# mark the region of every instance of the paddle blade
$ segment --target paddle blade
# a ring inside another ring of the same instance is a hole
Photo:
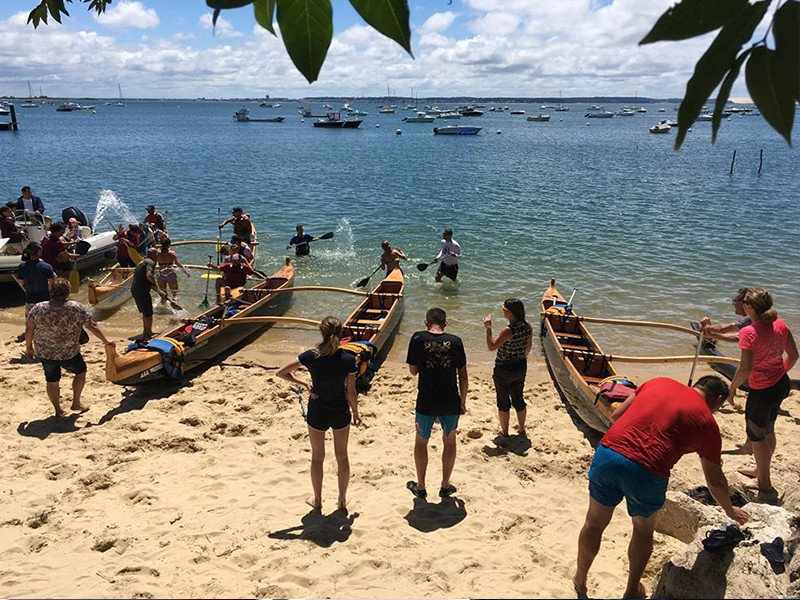
[[[419,271],[424,271],[428,268],[429,264],[430,263],[420,263],[416,265],[416,266]]]
[[[198,305],[199,308],[208,308],[209,306],[209,302],[207,297],[205,297]]]
[[[137,265],[141,263],[143,259],[140,253],[133,247],[128,247],[128,254],[132,261]]]
[[[369,281],[370,277],[367,277],[357,282],[355,287],[362,287],[366,286]]]
[[[334,232],[328,232],[318,237],[319,240],[325,240],[330,239],[334,237]]]
[[[70,273],[69,276],[70,289],[70,293],[74,294],[78,292],[80,287],[80,279],[79,272],[73,269]]]
[[[221,277],[221,275],[214,273],[205,273],[199,276],[202,278],[209,279],[216,279]]]

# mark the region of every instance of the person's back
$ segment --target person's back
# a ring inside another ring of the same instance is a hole
[[[299,362],[308,369],[312,379],[313,391],[316,396],[315,400],[325,407],[338,409],[347,407],[347,401],[345,383],[347,375],[356,371],[355,356],[338,348],[332,355],[324,356],[318,356],[314,350],[307,350],[298,356]]]
[[[635,399],[620,418],[614,422],[599,443],[621,454],[662,477],[668,478],[672,468],[683,455],[697,451],[701,458],[718,464],[720,460],[721,440],[718,427],[711,411],[703,396],[695,390],[669,378],[655,378],[641,385],[637,391]]]
[[[416,410],[421,414],[432,416],[457,415],[461,413],[461,403],[457,379],[459,370],[467,363],[462,341],[458,336],[447,333],[432,333],[428,331],[420,331],[413,334],[408,351],[408,363],[416,365],[419,371],[417,406]]]
[[[151,283],[147,275],[149,273],[153,274],[155,267],[155,263],[153,259],[149,257],[145,258],[135,267],[133,277],[132,290],[139,291],[141,290],[149,292],[151,287]]]
[[[36,326],[33,339],[36,355],[40,358],[51,360],[68,360],[80,353],[80,345],[79,341],[82,328],[88,323],[92,322],[91,317],[86,308],[76,301],[68,300],[64,302],[49,300],[35,305],[30,311],[28,319],[34,322]]]
[[[783,356],[789,334],[789,330],[784,321],[778,318],[769,323],[757,320],[742,328],[739,335],[739,348],[753,352],[753,368],[748,378],[748,385],[754,389],[764,389],[775,385],[786,373]]]
[[[51,233],[43,238],[41,243],[42,249],[42,254],[41,259],[52,266],[56,266],[60,262],[59,257],[60,253],[66,248],[63,242],[60,238],[60,232],[57,234]]]
[[[56,276],[52,266],[38,258],[25,261],[20,264],[18,268],[18,276],[25,282],[26,304],[32,304],[50,300],[48,285],[48,281]]]

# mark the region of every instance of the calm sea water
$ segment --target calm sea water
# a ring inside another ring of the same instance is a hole
[[[414,113],[379,114],[377,105],[354,105],[370,113],[359,130],[323,130],[300,118],[293,102],[276,109],[223,102],[131,101],[124,107],[97,105],[96,112],[57,113],[54,106],[20,110],[21,132],[0,132],[0,189],[6,200],[17,198],[21,185],[31,185],[53,215],[74,204],[93,217],[101,200],[117,197],[141,218],[148,202],[167,212],[172,239],[216,238],[218,220],[239,204],[252,215],[262,237],[257,266],[271,273],[283,261],[286,243],[300,221],[312,235],[334,230],[335,239],[314,244],[311,257],[296,260],[297,283],[349,286],[377,267],[383,238],[409,253],[406,312],[399,339],[422,326],[425,309],[436,304],[448,310],[450,329],[471,339],[475,352],[483,349],[481,316],[490,313],[501,323],[500,303],[507,297],[521,297],[533,314],[550,277],[555,277],[564,296],[577,287],[575,305],[582,314],[665,321],[682,325],[707,313],[717,320],[731,318],[729,297],[741,285],[761,285],[773,291],[779,313],[800,333],[800,294],[798,287],[800,216],[796,186],[800,154],[785,144],[760,118],[735,116],[723,124],[717,145],[710,144],[710,123],[697,123],[679,153],[672,149],[675,134],[651,135],[647,127],[675,114],[672,105],[662,114],[651,104],[645,116],[585,119],[586,105],[572,105],[569,113],[552,112],[548,123],[527,122],[526,116],[540,112],[537,105],[512,105],[527,111],[525,116],[488,112],[482,117],[448,122],[483,126],[478,137],[433,136],[431,124],[404,124],[401,118]],[[594,327],[607,351],[646,354],[691,354],[691,340],[682,335],[632,328]],[[430,261],[438,251],[441,229],[449,226],[464,249],[459,284],[434,284],[432,268],[420,274],[413,264]],[[297,293],[290,314],[320,318],[330,313],[345,317],[357,302],[355,297]],[[284,123],[235,123],[231,114],[245,105],[254,117],[284,115]],[[181,279],[188,306],[204,297],[203,279]],[[267,335],[288,342],[311,343],[311,333],[277,328]],[[203,263],[211,247],[181,247],[183,262]],[[119,323],[136,315],[132,304],[112,318]],[[107,212],[116,222],[125,216],[112,206]],[[734,150],[737,154],[733,176],[728,174]],[[760,150],[764,153],[762,173],[758,174]],[[306,103],[317,114],[322,105]]]

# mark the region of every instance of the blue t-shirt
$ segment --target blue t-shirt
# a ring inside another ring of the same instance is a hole
[[[56,277],[53,267],[48,263],[38,260],[31,260],[20,263],[17,271],[18,277],[25,282],[26,302],[31,304],[50,300],[48,284],[48,280]]]
[[[296,255],[305,255],[309,254],[310,250],[309,242],[313,241],[314,237],[307,233],[305,233],[301,236],[296,235],[292,237],[289,243],[291,246],[295,246]]]

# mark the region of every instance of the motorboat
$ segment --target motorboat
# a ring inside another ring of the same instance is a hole
[[[537,122],[548,122],[552,117],[548,114],[542,113],[541,113],[527,117],[526,121]]]
[[[468,106],[468,107],[458,111],[462,116],[467,117],[475,117],[482,116],[485,112],[476,108]]]
[[[442,112],[436,117],[439,119],[459,119],[463,116],[460,113],[456,112],[448,111],[450,112]]]
[[[401,120],[408,123],[431,123],[435,121],[436,117],[428,115],[424,112],[417,112],[415,116],[409,117],[405,117]]]
[[[437,135],[476,135],[481,131],[481,127],[454,125],[447,125],[449,126],[433,127],[433,133]]]
[[[78,104],[73,102],[66,102],[59,104],[56,108],[56,112],[69,112],[78,111],[83,108]]]
[[[657,134],[661,134],[670,133],[671,127],[666,121],[662,121],[654,125],[649,128],[650,133]]]
[[[560,105],[556,106],[554,110],[558,112],[566,112],[570,110],[569,107],[562,105],[564,104],[558,104]]]
[[[590,111],[585,114],[585,118],[611,118],[615,116],[615,113],[609,111],[602,110],[598,111]]]
[[[245,108],[242,108],[234,112],[233,118],[235,122],[274,122],[279,123],[284,121],[286,117],[280,116],[264,118],[254,118],[250,117],[249,109]]]
[[[628,117],[636,115],[636,111],[627,107],[624,107],[620,110],[616,112],[617,116],[624,116]]]
[[[714,114],[710,113],[702,113],[694,120],[697,122],[712,122]],[[720,118],[722,119],[726,119],[730,118],[730,114],[721,113]]]
[[[74,207],[70,207],[62,211],[61,218],[65,223],[72,217],[76,218],[81,226],[85,243],[75,251],[82,256],[75,261],[77,271],[84,272],[102,266],[112,264],[116,259],[116,243],[113,238],[116,232],[112,231],[99,233],[90,229],[89,222],[84,213]],[[41,242],[47,233],[47,229],[52,221],[49,217],[32,216],[24,211],[16,211],[15,216],[16,229],[27,232],[27,241],[22,246],[31,241]],[[16,272],[21,260],[19,252],[22,248],[16,244],[10,248],[8,243],[0,244],[0,282],[13,282],[12,274]],[[0,242],[7,242],[4,237]]]
[[[514,110],[509,112],[512,115],[524,115],[526,111],[522,110]]]
[[[319,128],[358,128],[364,120],[360,119],[342,119],[339,111],[328,110],[325,118],[321,118],[313,123],[313,126]]]

